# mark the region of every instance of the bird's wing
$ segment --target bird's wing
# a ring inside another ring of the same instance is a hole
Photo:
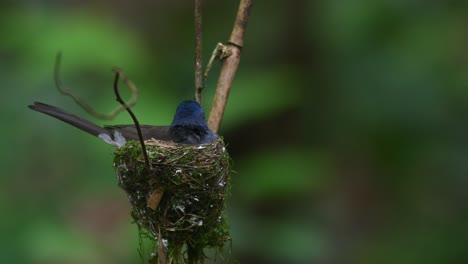
[[[171,138],[169,130],[170,126],[158,126],[144,125],[140,125],[144,141],[152,138],[167,141],[171,141]],[[136,129],[134,125],[113,125],[103,127],[108,131],[112,133],[117,130],[128,140],[138,140],[138,134]]]

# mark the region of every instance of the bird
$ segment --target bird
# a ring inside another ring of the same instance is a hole
[[[196,145],[209,143],[218,138],[218,135],[208,128],[205,118],[205,114],[202,108],[198,102],[192,100],[188,100],[180,103],[177,108],[171,125],[167,126],[140,125],[143,139],[147,140],[152,138],[164,141],[170,141],[181,144]],[[57,107],[39,102],[35,102],[27,107],[33,110],[40,112],[58,119],[101,139],[108,144],[118,147],[124,146],[127,141],[139,139],[135,125],[122,125],[100,126]]]

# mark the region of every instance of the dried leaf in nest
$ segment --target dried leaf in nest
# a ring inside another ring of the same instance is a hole
[[[224,215],[225,201],[229,185],[230,159],[222,139],[218,139],[211,143],[200,145],[185,145],[155,140],[149,140],[145,142],[152,167],[151,171],[146,168],[139,143],[134,141],[129,142],[115,152],[114,166],[118,177],[120,187],[125,190],[132,208],[132,216],[140,228],[145,231],[147,236],[156,241],[161,249],[161,244],[165,248],[167,260],[171,259],[178,263],[201,263],[205,258],[203,248],[215,248],[221,251],[226,241],[230,240],[229,231]],[[161,254],[159,249],[154,253]]]

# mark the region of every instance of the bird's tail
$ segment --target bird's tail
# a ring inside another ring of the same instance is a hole
[[[107,130],[93,123],[79,117],[69,113],[59,108],[53,106],[38,102],[34,102],[33,104],[28,106],[31,109],[43,113],[56,118],[65,122],[77,128],[97,137],[102,134],[110,134]]]

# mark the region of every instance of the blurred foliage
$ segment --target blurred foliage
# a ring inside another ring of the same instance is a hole
[[[234,257],[244,263],[467,263],[468,257],[465,239],[468,234],[467,192],[468,180],[468,35],[466,30],[468,2],[461,0],[401,0],[299,1],[255,1],[240,64],[221,130],[234,160],[233,188],[228,207]],[[79,115],[86,116],[71,100],[60,95],[54,87],[52,75],[55,53],[63,51],[62,80],[103,113],[116,107],[111,88],[113,66],[121,66],[140,91],[140,100],[134,109],[142,124],[169,124],[178,102],[193,97],[193,9],[191,1],[20,1],[0,2],[0,74],[3,89],[1,147],[0,207],[3,213],[0,223],[0,263],[138,263],[138,236],[136,226],[132,224],[125,195],[118,187],[112,167],[113,148],[54,119],[31,111],[25,106],[36,100],[61,107]],[[228,38],[236,11],[238,1],[204,1],[204,53],[205,61],[217,43]],[[208,111],[219,70],[217,65],[210,77],[203,104]],[[128,115],[120,115],[114,123],[131,123]]]

